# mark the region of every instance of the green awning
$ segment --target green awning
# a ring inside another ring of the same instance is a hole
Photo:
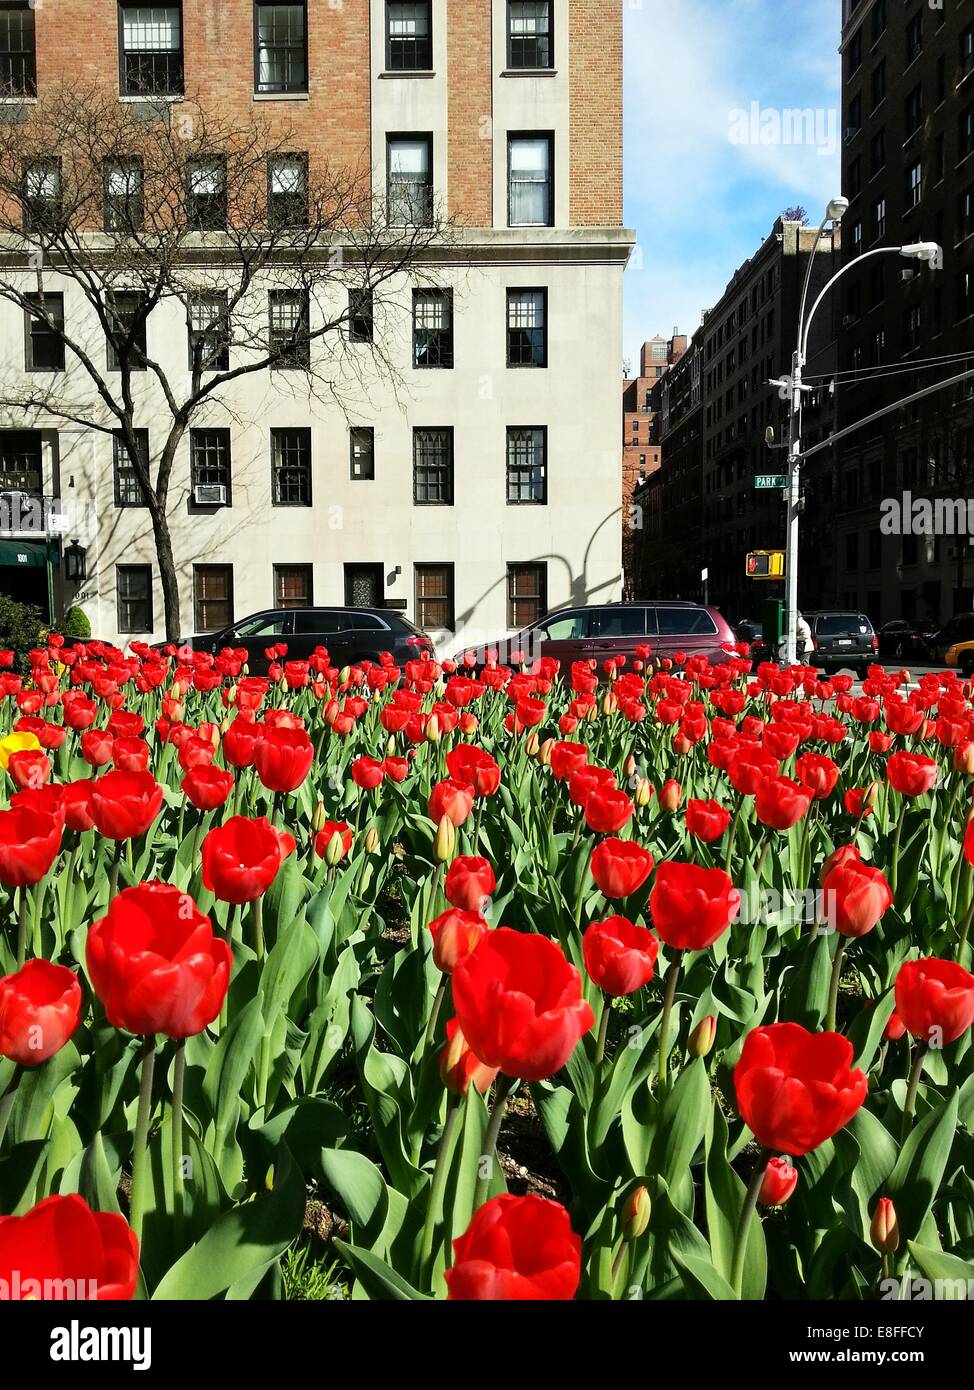
[[[0,567],[23,568],[45,568],[48,561],[48,548],[46,543],[41,541],[26,541],[3,539],[0,543]],[[58,564],[57,548],[52,545],[50,550],[52,564]]]

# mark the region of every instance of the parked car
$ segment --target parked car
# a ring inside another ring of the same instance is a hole
[[[897,619],[886,623],[878,631],[880,655],[898,659],[915,658],[926,660],[930,658],[930,642],[936,631],[936,626],[932,623]]]
[[[813,649],[807,658],[809,663],[828,672],[849,668],[854,670],[861,676],[865,676],[870,665],[877,661],[879,646],[879,639],[868,616],[856,610],[823,610],[811,612],[806,610],[804,614],[812,634]]]
[[[600,664],[611,656],[621,654],[632,660],[639,646],[649,645],[655,661],[678,652],[706,655],[712,663],[728,659],[724,644],[734,644],[737,640],[731,627],[717,610],[690,602],[662,600],[563,609],[550,613],[513,636],[489,645],[502,665],[515,665],[544,657],[557,658],[565,667],[575,661],[593,659]],[[481,648],[474,651],[479,668],[485,661],[485,651]]]
[[[744,619],[736,625],[734,631],[739,642],[750,644],[750,657],[755,666],[760,663],[776,659],[776,654],[772,652],[763,635],[763,625],[761,621],[756,619]]]
[[[310,608],[285,610],[267,610],[244,619],[221,631],[196,635],[186,640],[192,649],[217,653],[226,647],[247,649],[250,674],[265,675],[270,667],[264,651],[279,642],[287,645],[287,660],[307,660],[317,646],[326,647],[335,666],[340,667],[365,660],[378,661],[381,652],[390,652],[397,664],[419,657],[435,656],[432,640],[401,613],[387,609]],[[153,645],[160,648],[168,644],[160,642]]]
[[[938,664],[942,663],[948,667],[958,669],[965,675],[974,674],[974,612],[954,616],[937,632],[930,638],[929,645],[930,658],[933,663]]]

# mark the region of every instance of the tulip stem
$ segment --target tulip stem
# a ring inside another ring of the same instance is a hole
[[[836,1019],[839,988],[845,953],[845,939],[839,936],[833,963],[828,1000],[828,1005],[825,1026],[825,1031],[834,1032],[836,1027]]]
[[[772,836],[772,832],[769,828],[758,858],[755,871],[755,876],[759,883],[764,864],[771,846]]]
[[[901,808],[897,819],[892,846],[889,881],[892,895],[895,903],[897,887],[897,880],[898,862],[901,838],[907,803],[904,796],[901,800]]]
[[[730,825],[729,830],[725,860],[725,871],[730,874],[734,848],[738,827],[744,804],[744,793],[739,795]]]
[[[173,1072],[171,1143],[172,1147],[172,1177],[176,1248],[181,1249],[182,1245],[184,1210],[183,1159],[182,1147],[183,1141],[183,1101],[185,1066],[185,1039],[178,1039],[176,1043]]]
[[[115,843],[115,849],[109,872],[109,905],[118,894],[118,886],[119,868],[122,851],[122,841],[118,840]]]
[[[262,899],[259,895],[253,900],[252,915],[254,934],[254,948],[256,953],[258,964],[264,963],[265,947],[263,925]]]
[[[669,1029],[676,988],[680,973],[682,954],[678,953],[668,967],[665,979],[664,998],[659,1034],[658,1078],[661,1090],[665,1091],[668,1075],[669,1040]]]
[[[419,1262],[420,1279],[432,1290],[433,1267],[432,1260],[434,1232],[443,1198],[443,1194],[449,1172],[449,1156],[451,1152],[460,1108],[459,1102],[450,1097],[445,1121],[437,1147],[433,1174],[429,1192],[428,1204],[422,1233]]]
[[[151,1112],[155,1054],[155,1035],[149,1034],[143,1038],[141,1053],[141,1074],[140,1091],[134,1140],[130,1208],[130,1225],[137,1238],[141,1242],[144,1208],[148,1129]]]
[[[961,924],[955,955],[956,962],[963,966],[971,924],[974,917],[974,890],[972,890],[971,900],[968,906]]]
[[[737,1298],[741,1297],[742,1293],[744,1269],[751,1224],[756,1208],[761,1186],[770,1151],[762,1147],[755,1162],[742,1207],[736,1231],[733,1250],[731,1283]]]
[[[449,977],[446,973],[442,973],[433,1002],[424,1040],[424,1054],[429,1052],[434,1038],[439,1015],[445,995]]]
[[[515,1080],[500,1072],[495,1083],[494,1096],[484,1140],[484,1151],[480,1159],[480,1171],[474,1197],[473,1212],[475,1213],[485,1201],[493,1174],[496,1146],[509,1095]]]
[[[600,1068],[604,1060],[610,1014],[610,1002],[608,996],[603,996],[603,1006],[599,1024],[595,1060],[594,1064],[596,1069]]]
[[[15,1068],[8,1087],[0,1102],[0,1150],[2,1150],[3,1143],[10,1116],[15,1103],[20,1079],[21,1071],[19,1063]]]
[[[20,898],[18,920],[16,969],[20,970],[25,963],[29,909],[28,888],[21,886],[20,891]]]
[[[904,1142],[912,1126],[918,1089],[926,1053],[926,1043],[921,1041],[917,1046],[910,1074],[901,1127],[901,1144]]]

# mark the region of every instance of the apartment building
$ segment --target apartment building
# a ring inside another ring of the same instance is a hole
[[[784,491],[755,488],[755,476],[780,473],[783,453],[768,448],[765,436],[770,426],[778,444],[786,437],[787,404],[769,383],[789,373],[796,342],[800,295],[817,230],[780,217],[758,250],[734,273],[718,303],[706,312],[682,359],[652,387],[652,415],[657,424],[661,466],[635,494],[646,521],[640,538],[645,560],[640,566],[642,592],[691,599],[704,596],[703,569],[707,570],[706,594],[733,622],[749,615],[776,587],[746,577],[746,556],[750,550],[783,548],[785,537]],[[805,441],[809,446],[832,431],[834,354],[831,314],[824,310],[816,320],[809,345],[808,379],[819,387],[805,402]],[[812,266],[812,297],[838,267],[839,232],[826,231]],[[808,602],[814,598],[815,575],[809,571]]]
[[[638,377],[625,377],[623,388],[623,562],[626,596],[636,596],[637,584],[634,569],[637,548],[635,523],[640,519],[631,512],[635,488],[660,467],[660,448],[657,442],[653,409],[653,388],[686,351],[687,338],[675,329],[670,340],[658,335],[641,346]]]
[[[268,211],[300,201],[308,170],[323,164],[365,170],[374,198],[397,226],[440,213],[451,234],[393,287],[382,323],[362,312],[347,333],[363,343],[354,399],[333,400],[300,371],[269,370],[229,380],[180,443],[173,464],[167,512],[179,585],[181,632],[218,630],[263,609],[342,604],[399,608],[436,636],[443,652],[518,629],[550,607],[619,598],[622,587],[618,397],[623,273],[634,239],[622,226],[622,0],[457,0],[266,3],[261,0],[190,0],[159,6],[116,0],[64,0],[42,5],[0,2],[0,123],[25,123],[47,90],[93,84],[137,110],[140,121],[179,122],[181,104],[196,101],[240,121],[261,120],[284,141],[267,170]],[[83,400],[74,416],[0,412],[0,497],[14,501],[0,528],[0,591],[35,601],[54,616],[80,602],[97,637],[121,642],[165,636],[159,568],[151,521],[124,445],[110,429],[90,428]],[[0,351],[8,384],[25,391],[38,370],[74,389],[85,379],[41,324],[0,298]],[[182,303],[164,302],[147,319],[144,352],[177,381],[210,322],[196,322]],[[45,267],[43,293],[70,324],[87,312],[74,282]],[[139,401],[140,446],[154,469],[161,446],[158,403],[147,381]],[[271,325],[307,311],[269,278],[263,286]],[[0,259],[36,280],[25,239],[6,237]],[[220,168],[202,168],[191,195],[220,208]],[[27,188],[35,198],[56,197],[56,151]],[[36,501],[33,528],[12,514]],[[106,181],[105,200],[132,192]],[[202,235],[197,256],[205,263],[213,241]]]
[[[838,422],[846,427],[926,386],[974,367],[974,0],[932,5],[923,0],[845,0],[842,31],[843,115],[842,188],[851,205],[843,221],[843,263],[850,268],[840,284]],[[904,496],[966,501],[974,492],[974,388],[969,380],[887,416],[845,440],[819,514],[828,519],[834,559],[830,586],[836,601],[865,608],[877,624],[897,618],[944,621],[955,611],[974,608],[974,550],[966,534],[887,533],[883,527],[882,501]],[[874,250],[930,240],[943,247],[943,266],[927,267]]]

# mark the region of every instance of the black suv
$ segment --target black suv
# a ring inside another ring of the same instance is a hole
[[[848,668],[854,670],[861,676],[865,676],[869,666],[877,663],[879,642],[870,619],[860,612],[853,610],[823,610],[804,613],[812,633],[813,651],[806,656],[807,664],[833,672]]]
[[[269,610],[253,615],[221,631],[197,635],[177,644],[216,654],[225,648],[246,649],[250,674],[266,676],[269,665],[265,650],[279,642],[287,646],[286,660],[307,660],[317,646],[326,647],[334,665],[339,668],[365,660],[377,662],[381,652],[390,652],[398,666],[412,659],[435,656],[434,646],[429,637],[402,614],[388,609],[310,608],[306,609]],[[167,643],[155,643],[161,649]]]

